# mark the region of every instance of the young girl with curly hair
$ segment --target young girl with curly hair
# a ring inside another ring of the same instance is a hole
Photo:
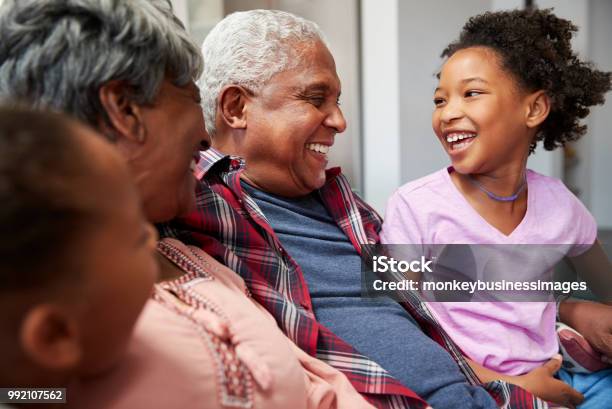
[[[548,10],[492,12],[472,17],[465,25],[459,39],[444,50],[442,56],[447,58],[439,74],[439,82],[434,95],[433,129],[453,165],[403,186],[390,199],[381,237],[384,243],[409,244],[470,244],[505,245],[511,244],[566,245],[563,256],[582,260],[605,257],[597,240],[597,227],[593,217],[561,181],[527,169],[527,159],[540,141],[548,151],[581,137],[587,128],[579,122],[588,115],[590,106],[603,103],[605,94],[611,87],[611,73],[598,71],[578,58],[571,48],[570,39],[577,28],[569,21],[557,17]],[[445,330],[473,362],[473,367],[482,380],[504,379],[522,386],[543,398],[572,406],[583,400],[579,394],[551,376],[560,368],[560,361],[550,361],[560,349],[555,329],[556,307],[554,302],[433,302],[427,304]],[[586,375],[560,370],[557,376],[585,396],[585,407],[603,407],[612,401],[612,371],[608,369]],[[529,271],[537,278],[544,271]]]

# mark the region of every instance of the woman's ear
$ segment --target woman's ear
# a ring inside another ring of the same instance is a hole
[[[536,128],[544,122],[550,113],[550,97],[542,90],[533,93],[527,96],[526,117],[526,124],[528,128]]]
[[[246,129],[247,125],[247,105],[249,98],[252,94],[248,92],[245,88],[237,85],[228,85],[221,90],[218,101],[218,113],[220,116],[221,121],[231,128],[236,129]]]
[[[146,128],[145,128],[140,107],[130,97],[128,88],[124,82],[115,80],[107,82],[101,86],[98,93],[100,102],[108,118],[113,129],[109,129],[114,135],[139,143],[144,143],[146,136]],[[104,121],[101,126],[108,126]]]
[[[20,342],[26,356],[35,364],[49,370],[60,371],[73,370],[79,366],[82,355],[82,350],[79,327],[75,317],[57,306],[50,304],[40,304],[29,310],[25,315],[20,328]]]

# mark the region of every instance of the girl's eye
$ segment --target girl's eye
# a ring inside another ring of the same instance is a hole
[[[468,91],[465,93],[465,97],[472,97],[477,96],[482,94],[483,93],[479,91],[475,91],[471,90],[473,91]]]
[[[443,104],[445,99],[437,97],[439,98],[434,98],[434,100],[433,101],[435,106],[439,106]]]

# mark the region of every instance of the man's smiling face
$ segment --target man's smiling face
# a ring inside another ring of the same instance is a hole
[[[338,103],[340,95],[340,82],[336,72],[335,62],[326,46],[319,41],[315,42],[299,44],[297,51],[301,62],[297,67],[274,75],[254,96],[250,97],[246,107],[247,125],[243,153],[247,167],[243,175],[250,183],[265,191],[283,196],[290,197],[305,195],[322,187],[325,182],[325,169],[328,162],[327,153],[333,144],[335,135],[344,131],[347,125]]]

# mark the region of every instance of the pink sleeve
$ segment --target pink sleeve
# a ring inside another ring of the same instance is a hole
[[[572,205],[572,217],[574,229],[573,241],[572,242],[573,245],[566,256],[573,257],[579,256],[590,249],[597,239],[597,225],[595,219],[580,200],[572,194],[571,207]]]

